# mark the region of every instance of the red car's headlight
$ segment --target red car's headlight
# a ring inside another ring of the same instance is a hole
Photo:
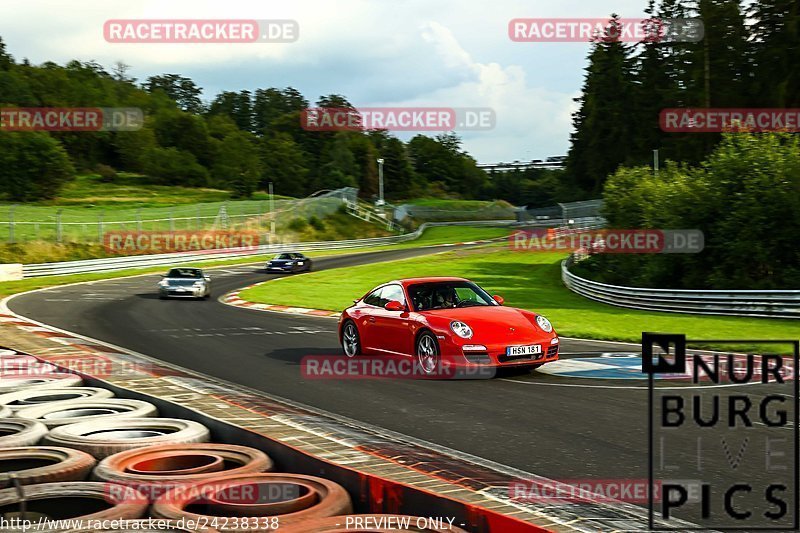
[[[541,315],[537,315],[536,320],[537,323],[540,328],[547,333],[553,332],[553,327],[549,320],[545,317]]]
[[[469,326],[465,323],[460,321],[453,321],[450,325],[451,330],[458,336],[465,339],[469,339],[473,336],[473,332]]]

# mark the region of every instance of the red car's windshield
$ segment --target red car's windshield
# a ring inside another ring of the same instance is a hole
[[[412,285],[408,288],[409,296],[416,311],[423,311],[461,307],[482,306],[489,306],[498,305],[490,295],[473,283],[464,281],[450,281],[444,282],[423,283]]]

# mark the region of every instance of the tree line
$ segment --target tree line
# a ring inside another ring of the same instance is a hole
[[[647,15],[659,19],[694,17],[703,21],[704,37],[699,42],[670,42],[666,39],[653,39],[626,45],[612,29],[620,23],[619,17],[613,16],[609,22],[609,31],[596,39],[589,54],[582,94],[577,100],[580,109],[573,116],[574,127],[566,174],[574,186],[595,197],[601,193],[606,179],[622,165],[632,166],[650,164],[653,160],[653,150],[659,149],[662,158],[696,165],[710,154],[720,142],[721,135],[713,133],[665,133],[659,126],[659,113],[665,108],[800,108],[800,3],[796,0],[660,0],[648,0]]]
[[[130,66],[117,62],[110,72],[96,62],[71,61],[63,66],[50,62],[39,65],[14,61],[0,38],[0,107],[137,107],[145,113],[144,127],[133,132],[16,132],[0,130],[0,200],[29,201],[52,198],[78,172],[98,172],[107,180],[114,180],[114,169],[143,174],[155,184],[230,189],[237,197],[246,197],[272,183],[278,194],[301,197],[319,190],[350,186],[359,188],[361,196],[371,198],[378,192],[378,157],[384,160],[385,194],[388,199],[436,196],[518,200],[519,193],[506,185],[498,192],[485,172],[478,168],[475,160],[462,147],[460,138],[451,131],[432,137],[417,135],[406,143],[386,131],[307,131],[301,127],[301,112],[310,106],[307,98],[293,87],[220,92],[208,102],[202,101],[202,89],[192,79],[178,74],[154,75],[141,83],[129,76]],[[343,95],[333,94],[318,98],[315,107],[353,108]],[[516,182],[530,182],[530,176],[517,176]]]

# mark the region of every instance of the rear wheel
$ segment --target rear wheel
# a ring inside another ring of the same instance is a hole
[[[424,375],[431,375],[435,373],[441,362],[440,352],[438,342],[433,334],[426,331],[419,335],[416,344],[416,352],[417,360]]]
[[[349,321],[344,324],[342,335],[342,343],[343,349],[346,355],[351,358],[361,354],[361,350],[360,337],[356,326],[353,321]]]

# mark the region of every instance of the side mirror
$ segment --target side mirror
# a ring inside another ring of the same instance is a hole
[[[494,295],[493,298],[499,305],[503,305],[504,303],[504,299],[503,297],[498,295]]]
[[[397,301],[390,301],[385,305],[385,309],[389,311],[405,311],[405,307],[401,302]]]
[[[210,276],[204,276],[205,281],[210,282],[211,280]]]

